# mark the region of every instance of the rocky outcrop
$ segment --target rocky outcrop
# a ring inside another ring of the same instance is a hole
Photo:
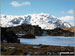
[[[58,36],[74,36],[74,32],[68,31],[70,30],[65,30],[61,28],[56,28],[52,30],[43,30],[45,33],[45,35]]]
[[[38,26],[34,26],[26,24],[22,24],[22,25],[14,27],[10,27],[6,29],[9,31],[14,30],[12,31],[16,34],[26,34],[24,35],[29,34],[38,35],[42,35],[42,29]]]
[[[56,36],[74,36],[74,32],[68,31],[70,30],[65,30],[61,28],[57,28],[50,30],[41,29],[39,26],[34,26],[26,24],[21,25],[19,26],[6,28],[6,31],[10,31],[8,32],[13,31],[13,33],[17,34],[18,37],[18,34],[23,34],[23,36],[21,37],[26,38],[26,37],[29,38],[36,38],[34,37],[35,36],[43,36],[43,35]],[[31,36],[34,35],[34,36],[33,37]],[[30,35],[27,35],[28,34]]]
[[[7,28],[1,28],[1,39],[2,43],[4,39],[5,40],[8,42],[15,43],[19,43],[20,42],[17,38],[17,37],[13,31],[9,31],[5,29]]]
[[[30,38],[28,39],[33,38],[34,38],[36,37],[32,34],[28,34],[20,36],[23,38]]]

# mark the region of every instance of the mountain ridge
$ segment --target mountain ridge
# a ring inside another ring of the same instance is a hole
[[[49,29],[60,28],[58,27],[63,28],[71,27],[72,26],[68,23],[60,20],[55,17],[50,15],[50,14],[41,13],[39,14],[28,14],[23,16],[19,16],[5,15],[1,15],[1,27],[11,27],[20,25],[25,24],[37,25],[43,29]]]

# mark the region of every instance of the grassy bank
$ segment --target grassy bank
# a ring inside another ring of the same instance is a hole
[[[74,47],[64,46],[63,47],[59,46],[56,46],[44,45],[39,44],[41,45],[28,45],[20,44],[14,43],[16,44],[9,43],[11,44],[7,43],[1,43],[1,54],[4,55],[28,55],[26,54],[35,55],[48,55],[46,54],[53,55],[59,55],[61,51],[62,52],[74,52]]]

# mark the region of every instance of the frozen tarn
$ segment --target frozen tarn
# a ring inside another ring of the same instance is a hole
[[[69,37],[57,36],[58,37],[54,36],[36,36],[36,38],[35,39],[31,39],[19,38],[20,39],[20,43],[23,44],[33,44],[37,45],[40,44],[47,45],[51,45],[64,46],[75,46],[75,38],[73,37]]]

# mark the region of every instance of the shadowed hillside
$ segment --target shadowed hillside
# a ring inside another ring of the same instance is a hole
[[[14,27],[10,27],[6,28],[6,31],[12,31],[17,35],[21,35],[22,34],[23,35],[32,34],[36,36],[44,36],[42,35],[48,36],[46,35],[53,36],[74,36],[74,32],[68,30],[64,30],[61,28],[57,28],[50,30],[41,29],[39,26],[34,26],[26,24],[25,24],[18,26]],[[66,29],[66,28],[65,27],[65,29]]]

